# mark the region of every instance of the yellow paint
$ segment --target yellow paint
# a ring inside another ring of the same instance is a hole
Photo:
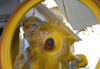
[[[80,57],[81,59],[80,63],[77,64],[77,67],[80,68],[85,67],[89,64],[88,63],[86,56],[82,54],[77,54],[76,56]]]
[[[58,69],[59,67],[59,57],[61,57],[64,52],[65,53],[64,51],[63,53],[64,46],[64,39],[62,35],[58,32],[51,32],[53,33],[50,33],[47,35],[48,36],[44,38],[43,42],[43,46],[41,46],[37,48],[33,49],[32,53],[33,55],[35,51],[36,55],[37,53],[39,57],[38,58],[39,61],[41,61],[41,65],[39,66],[42,66],[38,68],[45,69],[49,69],[50,66],[50,69]],[[45,47],[45,43],[47,39],[49,39],[50,38],[54,39],[55,45],[54,43],[54,48],[50,49],[48,49]],[[40,51],[42,52],[37,52]],[[38,63],[37,65],[39,65]],[[39,48],[41,49],[38,49]],[[40,53],[40,54],[39,55],[39,53]],[[60,53],[61,53],[61,54],[60,55]]]
[[[41,2],[42,1],[44,0],[25,0],[24,3],[22,1],[23,4],[20,5],[18,9],[16,9],[16,10],[12,15],[8,21],[6,26],[3,32],[3,34],[1,38],[1,47],[2,45],[1,50],[1,56],[0,54],[1,58],[1,61],[2,69],[13,69],[11,63],[11,57],[10,53],[11,49],[11,41],[16,28],[18,24],[27,11],[37,4]]]
[[[46,55],[47,56],[52,56],[50,57],[60,54],[64,47],[64,40],[63,36],[59,33],[58,32],[54,32],[50,34],[44,39],[43,45],[44,45],[42,49]],[[55,42],[54,49],[53,48],[50,52],[44,49],[47,49],[45,47],[45,43],[48,38],[53,38]]]
[[[94,68],[96,69],[100,69],[100,57],[96,67]]]
[[[64,38],[66,38],[68,42],[66,43],[71,46],[77,39],[76,37],[72,36],[67,36]]]
[[[31,68],[34,69],[40,69],[39,65],[37,64],[35,63],[37,62],[33,62],[31,63],[30,64]]]
[[[100,6],[99,6],[92,0],[78,0],[80,1],[86,5],[88,8],[89,6],[89,8],[94,14],[97,19],[99,24],[100,24]]]
[[[39,66],[42,66],[38,68],[45,69],[49,69],[49,67],[52,69],[59,69],[59,64],[60,66],[59,62],[62,64],[65,69],[67,69],[67,68],[69,64],[65,62],[69,59],[71,60],[69,61],[79,60],[79,64],[78,62],[77,66],[75,66],[76,69],[82,67],[86,67],[88,63],[87,58],[86,60],[86,56],[81,54],[82,55],[75,55],[73,54],[71,49],[69,47],[71,46],[64,45],[66,46],[62,45],[65,43],[64,39],[64,37],[58,32],[51,32],[53,33],[49,33],[44,39],[43,42],[43,46],[40,46],[40,47],[34,49],[33,48],[32,54],[36,53],[39,57],[38,56],[37,60],[41,61],[41,65]],[[55,43],[55,47],[52,49],[47,50],[45,46],[45,43],[48,38],[50,38],[54,39]],[[75,41],[77,39],[72,36],[69,36],[65,38],[65,39],[69,39],[70,40],[71,39]],[[40,52],[40,54],[38,48],[42,51]],[[69,44],[71,43],[66,43]],[[37,65],[39,65],[38,63]]]

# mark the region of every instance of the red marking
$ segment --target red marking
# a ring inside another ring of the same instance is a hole
[[[1,68],[1,51],[0,51],[0,69],[3,69]],[[0,40],[0,48],[1,48],[1,40]],[[1,50],[1,49],[0,49]]]
[[[50,49],[54,47],[55,42],[50,46],[47,45],[47,41],[46,40],[45,46]],[[48,40],[48,39],[47,38],[47,40]],[[54,42],[54,39],[53,40]]]
[[[99,0],[95,0],[98,5],[100,6],[100,1]]]
[[[89,27],[92,28],[92,26]]]
[[[52,49],[54,45],[52,46],[48,46],[46,42],[46,47],[50,49],[51,47]]]
[[[94,32],[92,29],[92,34]]]

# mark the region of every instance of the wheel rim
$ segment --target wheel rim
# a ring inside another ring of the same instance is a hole
[[[1,63],[2,69],[13,69],[11,63],[11,59],[10,52],[11,48],[10,50],[12,37],[17,26],[19,22],[28,10],[30,9],[37,4],[43,1],[44,0],[24,0],[15,10],[12,14],[7,23],[3,31],[1,39],[1,51],[0,49],[1,53],[0,56],[1,54]]]

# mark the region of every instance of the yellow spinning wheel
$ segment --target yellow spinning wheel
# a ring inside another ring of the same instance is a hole
[[[13,37],[13,35],[18,24],[27,11],[37,4],[43,1],[44,0],[24,0],[13,13],[9,19],[5,27],[1,38],[1,42],[0,55],[2,57],[0,57],[2,69],[13,69],[11,63],[11,57],[10,53],[11,47],[11,41]],[[98,2],[97,1],[98,5],[98,7],[93,1],[87,0],[89,1],[85,0],[79,0],[82,1],[84,3],[92,10],[96,17],[100,25],[100,7],[99,9],[100,5],[99,6],[100,3]],[[58,39],[60,42],[60,39],[60,38],[51,37],[56,35],[55,34],[58,34],[58,32],[54,32],[56,33],[54,34],[52,34],[45,38],[45,41],[51,38],[54,38],[55,43]],[[52,54],[53,53],[46,52],[47,55],[51,56]],[[61,37],[62,37],[61,39],[63,39],[63,38],[62,36],[60,33],[59,36],[57,36],[58,37],[60,36]],[[59,48],[60,47],[57,47],[57,51]],[[70,37],[68,38],[72,38],[74,37]],[[48,45],[47,48],[49,48]],[[68,57],[66,58],[65,56],[66,60]],[[45,51],[44,48],[43,50]],[[58,43],[60,44],[62,43]],[[52,46],[51,48],[53,48]],[[55,52],[54,50],[53,52]],[[94,7],[96,8],[93,8]],[[55,45],[54,46],[55,48]],[[71,55],[72,57],[72,54]],[[81,62],[81,59],[80,60]]]

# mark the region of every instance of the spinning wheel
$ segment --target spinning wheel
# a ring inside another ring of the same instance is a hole
[[[80,54],[75,55],[72,53],[71,46],[76,40],[76,37],[70,35],[66,30],[66,26],[64,24],[54,21],[50,21],[42,23],[39,29],[40,29],[41,33],[46,33],[41,35],[40,34],[40,38],[39,40],[36,48],[32,49],[31,53],[32,57],[29,59],[28,64],[29,66],[22,67],[25,69],[25,67],[29,67],[30,69],[30,67],[34,69],[36,68],[45,69],[50,69],[48,68],[55,69],[59,69],[59,65],[60,66],[65,69],[70,67],[72,65],[73,69],[82,68],[80,67],[85,67],[87,64],[88,63],[86,58],[85,55],[78,55]],[[17,27],[18,24],[27,11],[34,6],[43,1],[44,0],[24,0],[13,13],[9,19],[5,27],[2,35],[0,53],[1,57],[0,60],[1,58],[1,63],[2,69],[13,69],[12,63],[11,60],[11,53],[10,55],[11,47],[11,41],[13,37],[14,32]],[[99,16],[100,15],[98,15],[100,11],[98,7],[93,3],[86,3],[86,1],[84,1],[80,0],[83,2],[92,10],[97,18],[97,19],[100,24]],[[96,11],[92,8],[90,4],[95,5],[97,11]],[[72,64],[70,64],[69,63],[71,60]],[[38,61],[35,61],[36,60]]]

